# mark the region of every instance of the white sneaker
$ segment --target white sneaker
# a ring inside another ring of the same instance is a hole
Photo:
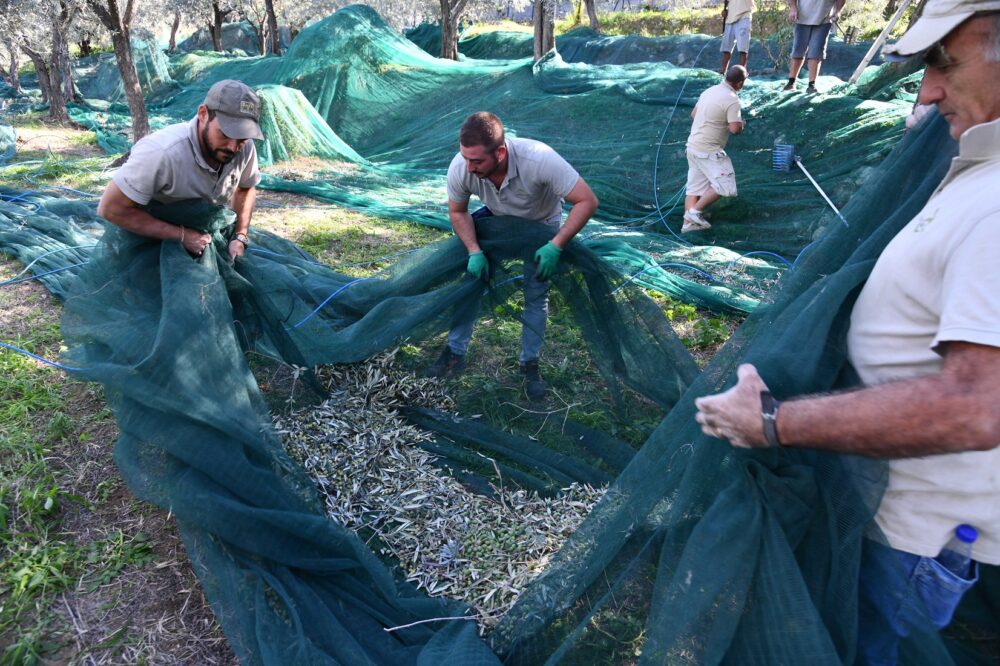
[[[683,217],[684,223],[681,230],[682,233],[708,229],[712,226],[703,216],[699,210],[693,208],[686,211]]]

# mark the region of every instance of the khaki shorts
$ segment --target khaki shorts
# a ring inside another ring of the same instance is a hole
[[[688,150],[687,155],[689,167],[686,189],[686,195],[702,196],[710,188],[723,197],[737,196],[737,189],[734,169],[731,161],[724,151],[709,154],[697,153]]]

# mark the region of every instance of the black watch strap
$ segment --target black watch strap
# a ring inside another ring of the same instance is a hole
[[[781,403],[773,397],[770,391],[761,391],[760,395],[761,399],[761,412],[763,427],[763,431],[768,447],[780,447],[781,443],[778,437],[776,424],[777,414]]]

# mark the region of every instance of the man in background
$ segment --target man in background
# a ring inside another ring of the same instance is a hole
[[[474,193],[485,206],[474,216],[512,216],[536,221],[556,231],[554,237],[534,253],[532,262],[526,261],[524,267],[524,306],[520,368],[526,379],[526,393],[531,400],[541,400],[545,394],[545,385],[540,376],[538,362],[547,319],[548,279],[555,274],[562,250],[587,223],[598,207],[597,197],[572,166],[547,144],[530,139],[506,138],[501,120],[491,112],[477,112],[466,119],[459,132],[460,150],[450,164],[447,181],[449,217],[453,228],[469,253],[467,272],[478,279],[489,279],[489,261],[479,245],[473,216],[468,209],[469,200]],[[473,332],[474,320],[455,324],[449,334],[448,342],[437,361],[425,371],[426,376],[441,377],[460,372],[466,365],[465,355]],[[563,200],[572,204],[564,225],[562,218]]]
[[[722,197],[736,196],[737,192],[734,168],[725,150],[729,135],[742,133],[744,127],[737,93],[743,86],[747,77],[747,69],[741,65],[733,65],[727,71],[723,82],[709,88],[702,93],[691,114],[693,121],[686,147],[686,154],[689,168],[687,181],[682,233],[708,229],[712,225],[703,217],[703,211]]]
[[[838,22],[846,0],[789,0],[789,21],[794,24],[794,31],[791,55],[789,78],[783,90],[793,91],[805,58],[807,62],[808,78],[807,93],[813,94],[817,92],[815,85],[822,62],[825,58],[828,40],[833,24]]]
[[[727,73],[734,45],[739,53],[739,63],[743,68],[747,66],[753,8],[753,0],[729,0],[725,5],[722,12],[724,23],[724,29],[721,48],[722,60],[720,72],[724,75]]]

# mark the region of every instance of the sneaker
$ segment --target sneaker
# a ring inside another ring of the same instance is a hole
[[[520,370],[525,376],[526,392],[529,399],[533,401],[537,401],[542,400],[545,396],[546,390],[546,386],[544,382],[540,377],[538,361],[536,360],[522,363]]]
[[[687,211],[683,217],[684,222],[681,231],[683,233],[694,231],[704,230],[711,227],[710,223],[704,219],[702,212],[693,208]]]
[[[453,353],[447,344],[438,359],[431,365],[426,368],[424,372],[424,377],[437,378],[460,374],[466,368],[466,361],[464,355],[458,355]]]
[[[807,94],[815,94],[818,92],[815,85],[815,81],[810,81],[807,86],[806,91]]]
[[[795,89],[796,85],[795,79],[789,79],[785,86],[784,86],[782,90],[785,91],[792,91]]]

